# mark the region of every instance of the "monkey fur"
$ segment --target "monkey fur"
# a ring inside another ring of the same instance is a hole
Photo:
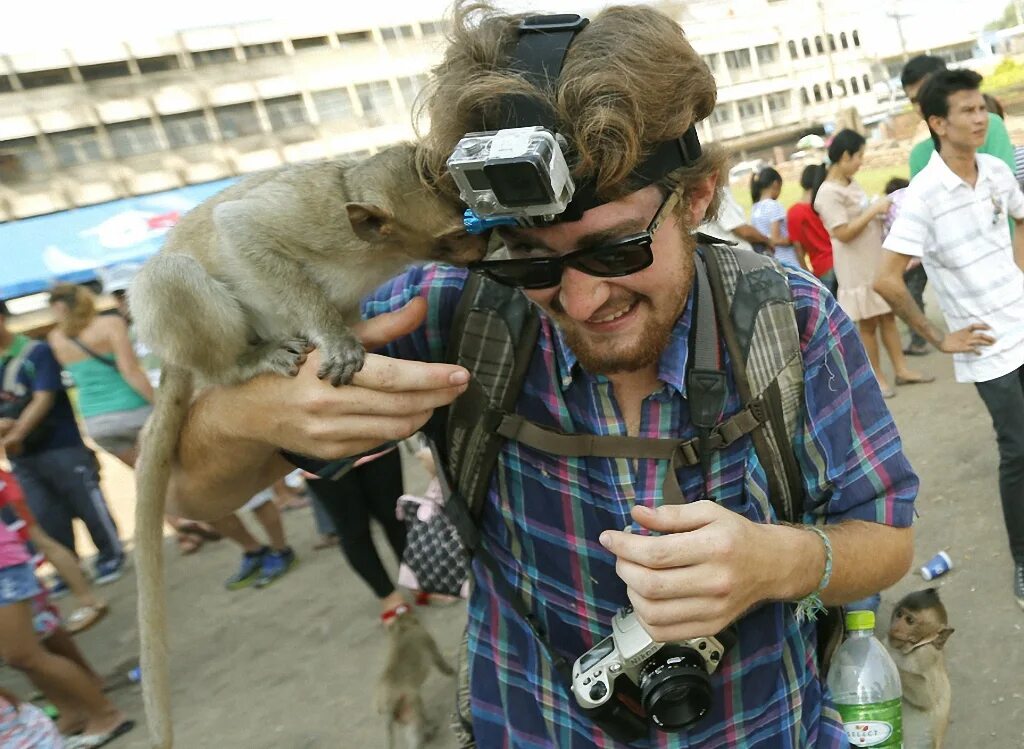
[[[951,704],[951,689],[943,649],[954,629],[948,626],[947,612],[939,598],[937,588],[930,588],[908,594],[898,602],[893,613],[887,638],[889,651],[899,670],[902,687],[902,712],[905,749],[941,749],[948,724]]]
[[[388,628],[389,649],[386,664],[378,683],[377,692],[377,711],[386,717],[389,749],[396,749],[396,731],[400,726],[405,736],[405,749],[421,749],[435,728],[426,717],[420,690],[429,675],[431,664],[446,675],[454,676],[455,672],[442,656],[436,642],[410,609],[395,616]]]
[[[179,437],[196,387],[209,384],[235,384],[267,371],[293,376],[309,350],[317,347],[323,360],[317,375],[337,386],[348,382],[363,364],[364,350],[349,326],[359,318],[359,299],[408,265],[432,260],[464,265],[483,257],[487,240],[465,233],[461,207],[439,196],[420,176],[415,145],[402,143],[361,160],[337,160],[290,166],[248,177],[197,206],[170,232],[162,249],[142,267],[129,292],[129,305],[140,336],[164,362],[152,417],[144,431],[137,477],[136,548],[139,585],[140,644],[145,704],[154,749],[169,749],[172,745],[162,552],[162,526],[167,487]]]

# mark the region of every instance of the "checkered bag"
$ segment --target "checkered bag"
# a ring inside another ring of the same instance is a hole
[[[454,596],[465,595],[468,567],[468,561],[455,527],[444,513],[440,487],[435,477],[423,496],[402,495],[397,502],[397,516],[405,521],[407,529],[406,546],[399,573],[398,582],[403,586],[426,593],[435,593]]]

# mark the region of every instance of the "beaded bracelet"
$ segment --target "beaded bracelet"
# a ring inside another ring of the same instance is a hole
[[[832,572],[833,554],[831,542],[827,534],[819,528],[812,526],[804,526],[807,530],[812,531],[820,537],[824,545],[825,553],[825,565],[824,572],[817,588],[812,592],[797,602],[795,614],[798,622],[817,619],[819,614],[825,613],[826,608],[821,599],[821,594],[829,584]]]

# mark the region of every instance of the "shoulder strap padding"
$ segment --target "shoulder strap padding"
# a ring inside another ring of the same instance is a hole
[[[1,390],[14,393],[17,386],[17,377],[23,364],[28,358],[33,350],[42,344],[42,342],[31,338],[22,348],[17,355],[11,358],[7,363],[4,370],[4,376]]]

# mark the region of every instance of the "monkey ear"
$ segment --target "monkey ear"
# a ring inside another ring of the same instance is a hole
[[[949,637],[954,633],[955,629],[950,627],[945,627],[940,629],[933,644],[937,649],[942,650]]]
[[[388,211],[370,203],[346,203],[346,209],[351,227],[358,238],[368,242],[378,242],[391,236],[394,232],[394,216]]]

